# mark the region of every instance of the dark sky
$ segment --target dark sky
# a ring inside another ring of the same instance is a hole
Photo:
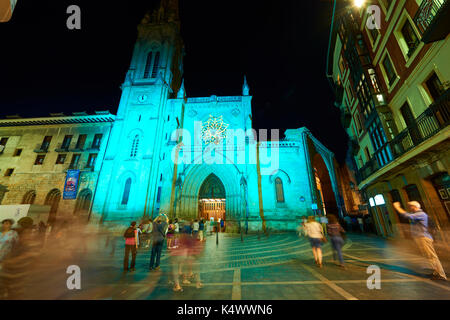
[[[338,160],[343,161],[346,149],[346,135],[340,124],[338,109],[333,106],[333,96],[325,76],[325,67],[332,0],[284,0],[262,1],[238,0],[180,0],[182,32],[186,48],[185,65],[185,86],[189,97],[217,95],[239,95],[242,91],[243,74],[247,75],[253,101],[254,128],[282,129],[307,126],[314,135],[336,154]],[[52,112],[62,112],[108,110],[115,114],[120,98],[120,87],[129,65],[136,36],[136,27],[147,10],[156,1],[56,0],[19,0],[11,22],[0,24],[0,115],[42,116]],[[72,4],[80,5],[82,13],[82,30],[68,30],[66,26],[66,8]]]

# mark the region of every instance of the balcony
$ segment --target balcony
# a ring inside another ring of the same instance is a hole
[[[413,125],[406,128],[397,135],[394,139],[387,143],[375,153],[373,158],[368,161],[359,171],[358,175],[361,179],[358,183],[367,178],[393,160],[402,156],[407,152],[438,133],[447,127],[450,123],[450,89],[447,89],[441,97],[437,100],[418,117]]]
[[[58,145],[56,149],[55,147],[55,152],[69,152],[69,149],[70,145],[66,144],[61,144],[63,143],[59,144]]]
[[[92,144],[94,145],[91,145],[88,149],[87,147],[86,151],[99,151],[100,149],[100,144],[96,145]]]
[[[423,0],[413,20],[422,36],[422,40],[425,44],[445,39],[450,30],[450,10],[449,6],[450,0]]]
[[[49,143],[44,143],[36,145],[35,149],[34,150],[35,153],[47,153],[49,148]]]
[[[405,129],[396,136],[391,142],[392,149],[395,157],[398,157],[439,132],[440,131],[448,126],[450,122],[450,88],[445,93],[417,118],[415,123],[416,124]]]

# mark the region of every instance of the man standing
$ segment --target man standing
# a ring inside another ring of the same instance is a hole
[[[153,241],[150,262],[150,270],[160,270],[160,258],[165,237],[166,233],[167,225],[167,221],[161,221],[164,219],[160,216],[158,216],[153,223],[153,227],[152,238]],[[154,261],[156,257],[156,262]]]
[[[128,227],[124,234],[125,242],[125,247],[124,268],[124,272],[131,271],[135,271],[135,264],[137,251],[138,241],[137,237],[138,237],[137,231],[136,228],[136,223],[137,222],[133,221],[130,226],[131,227]],[[132,257],[132,259],[130,269],[128,269],[129,259],[129,255],[131,251]]]
[[[447,278],[433,245],[433,239],[428,229],[429,223],[428,215],[423,211],[422,211],[420,203],[416,201],[407,202],[411,213],[406,212],[401,206],[399,202],[393,203],[395,210],[403,217],[411,221],[411,235],[419,248],[423,256],[427,258],[431,266],[434,271],[432,275],[432,280],[446,280]]]

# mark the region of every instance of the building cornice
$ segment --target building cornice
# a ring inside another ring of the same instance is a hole
[[[28,126],[47,125],[75,124],[92,123],[101,123],[114,122],[116,116],[108,112],[92,115],[70,116],[45,117],[33,118],[6,119],[0,119],[0,127]]]

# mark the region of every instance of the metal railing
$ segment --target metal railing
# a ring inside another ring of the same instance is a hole
[[[34,150],[35,153],[47,153],[50,145],[50,143],[47,143],[43,142],[45,143],[37,144]]]
[[[416,25],[418,30],[422,36],[426,32],[428,28],[431,24],[441,8],[445,5],[448,0],[423,0],[413,20]]]
[[[359,171],[357,176],[360,178],[360,182],[369,177],[374,173],[389,163],[393,160],[398,158],[421,143],[440,132],[450,124],[450,89],[447,89],[440,97],[415,120],[414,124],[406,128],[397,135],[394,139],[387,143],[381,148],[374,155]]]

